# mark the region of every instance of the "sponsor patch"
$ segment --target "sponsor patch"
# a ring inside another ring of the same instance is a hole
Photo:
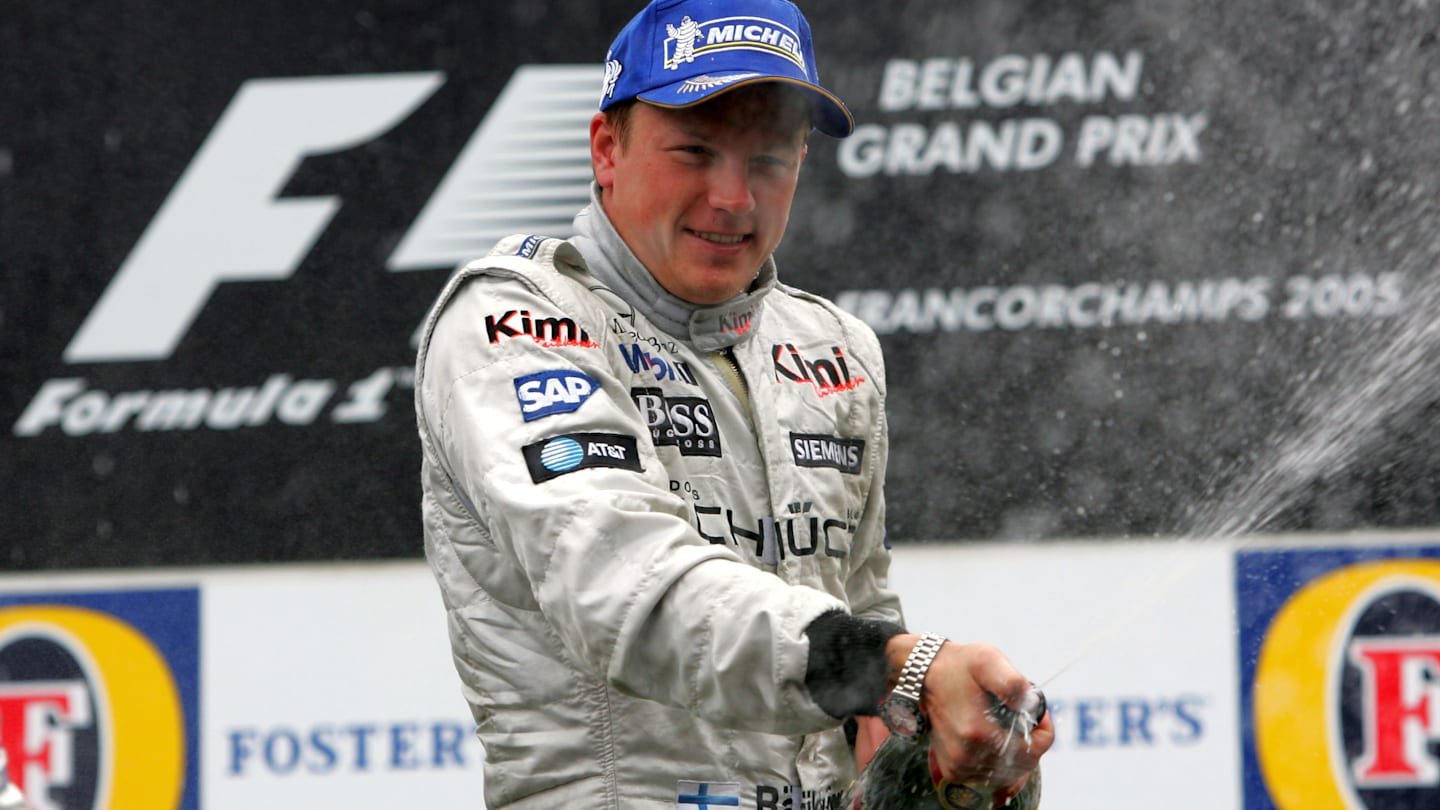
[[[574,412],[600,387],[598,382],[583,373],[570,370],[550,370],[515,378],[513,382],[523,418],[528,422],[555,414]]]
[[[730,313],[720,316],[720,327],[723,332],[743,336],[751,330],[757,321],[757,308],[753,307],[747,311]]]
[[[656,446],[676,446],[682,455],[718,457],[722,455],[718,427],[711,403],[701,397],[667,397],[660,388],[631,388],[631,396],[651,432],[652,443]]]
[[[602,98],[607,98],[613,95],[616,83],[623,70],[623,64],[617,60],[611,59],[607,59],[604,66],[604,73],[602,87]]]
[[[585,432],[562,435],[524,446],[522,450],[533,481],[538,484],[577,470],[596,467],[607,467],[637,471],[641,471],[636,437],[621,434]]]
[[[699,808],[738,807],[740,803],[741,785],[737,782],[710,782],[681,780],[677,784],[676,806],[682,810],[691,810]]]
[[[699,22],[686,15],[677,23],[666,23],[667,39],[662,43],[664,68],[675,71],[681,64],[692,63],[698,57],[717,54],[729,50],[759,51],[789,60],[802,70],[806,70],[801,40],[797,33],[776,21],[759,17],[733,16]]]
[[[506,339],[521,337],[529,338],[538,344],[549,347],[574,346],[593,348],[598,346],[574,320],[567,317],[536,317],[528,310],[509,310],[498,315],[487,315],[484,321],[486,338],[492,346]]]
[[[540,245],[544,241],[542,236],[535,235],[529,235],[522,243],[515,254],[523,258],[533,258]]]
[[[790,437],[790,445],[796,466],[818,468],[832,468],[848,474],[856,474],[860,472],[863,461],[865,441],[860,439],[848,439],[822,434],[803,434],[791,432]]]
[[[818,396],[823,397],[857,388],[867,380],[863,377],[852,376],[844,351],[838,346],[829,346],[828,355],[816,358],[804,357],[792,343],[772,345],[773,366],[776,382],[808,384],[814,388]]]
[[[647,350],[638,343],[633,343],[628,346],[619,343],[618,347],[631,373],[651,375],[658,381],[666,380],[683,382],[693,386],[698,384],[692,370],[687,362],[665,358],[659,354]]]
[[[849,806],[845,801],[849,791],[833,789],[823,790],[809,789],[796,785],[757,785],[755,810],[846,810]]]

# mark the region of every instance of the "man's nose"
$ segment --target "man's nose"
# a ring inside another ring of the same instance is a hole
[[[734,214],[749,213],[755,206],[754,196],[752,192],[748,168],[743,161],[727,161],[711,170],[709,197],[710,203],[714,208]]]

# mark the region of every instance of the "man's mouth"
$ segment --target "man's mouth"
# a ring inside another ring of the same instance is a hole
[[[743,234],[726,234],[709,232],[691,231],[696,236],[707,241],[722,245],[735,245],[744,241],[748,237]]]

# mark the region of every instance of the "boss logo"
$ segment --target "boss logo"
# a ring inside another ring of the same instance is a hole
[[[676,446],[682,455],[718,457],[722,455],[718,428],[711,403],[701,397],[667,397],[659,388],[631,388],[632,398],[651,433],[654,446]]]

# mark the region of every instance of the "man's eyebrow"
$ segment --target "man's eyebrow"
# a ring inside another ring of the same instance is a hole
[[[776,131],[767,135],[761,143],[763,150],[770,151],[798,150],[804,146],[803,138],[798,144],[786,132]],[[715,138],[716,127],[703,122],[688,122],[680,124],[677,128],[678,132],[683,136],[706,142],[712,142]]]
[[[713,139],[713,127],[708,127],[700,123],[687,123],[682,125],[678,128],[681,134],[696,139],[709,141]]]

